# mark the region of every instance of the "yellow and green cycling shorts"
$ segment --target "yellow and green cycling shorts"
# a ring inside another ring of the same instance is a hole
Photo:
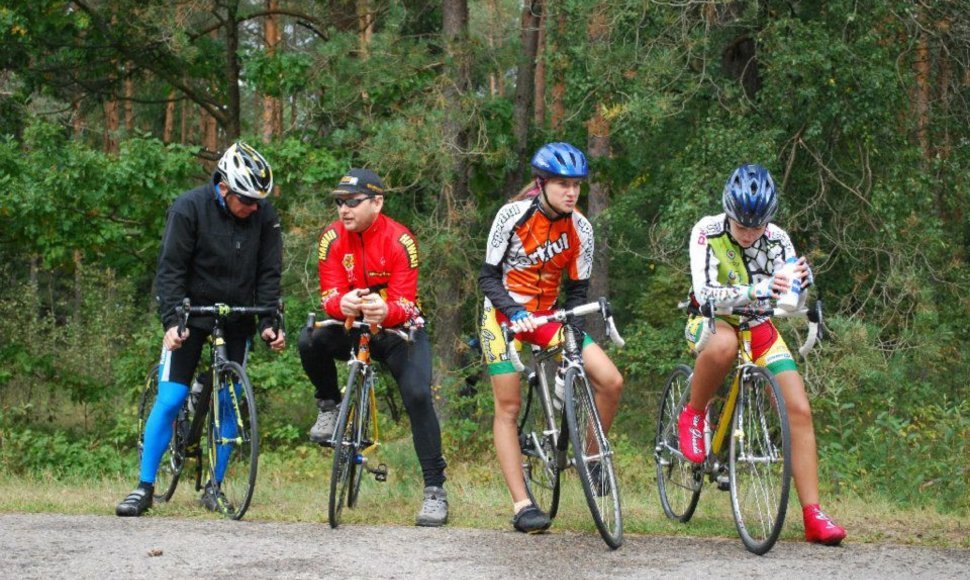
[[[489,375],[497,375],[517,372],[508,356],[508,346],[505,338],[501,330],[501,323],[508,323],[507,317],[502,313],[487,303],[483,310],[480,328],[480,340]],[[542,348],[554,347],[562,342],[562,324],[550,322],[529,333],[518,333],[515,337],[513,348],[521,352],[523,342],[534,344]],[[532,312],[535,317],[551,314],[552,310]],[[594,342],[588,335],[584,335],[583,348]]]
[[[751,328],[751,343],[752,357],[758,366],[765,367],[774,374],[786,371],[797,371],[796,363],[784,340],[770,319]],[[707,319],[702,316],[690,316],[684,331],[690,352],[694,352],[697,343],[704,329]],[[732,325],[737,333],[739,328]],[[720,320],[727,322],[722,317]]]

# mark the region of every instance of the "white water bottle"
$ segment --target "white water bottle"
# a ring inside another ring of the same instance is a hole
[[[195,413],[195,406],[203,389],[203,385],[201,382],[202,375],[193,378],[193,381],[191,385],[188,401],[189,413]]]
[[[797,258],[793,256],[787,259],[782,271],[788,278],[790,282],[790,288],[776,301],[779,307],[792,312],[798,308],[801,289],[801,278],[795,276],[795,271]]]
[[[562,369],[561,368],[556,371],[554,379],[554,385],[553,406],[556,411],[560,411],[563,406],[565,389]]]

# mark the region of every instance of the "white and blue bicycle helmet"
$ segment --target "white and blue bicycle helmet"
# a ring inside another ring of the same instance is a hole
[[[748,164],[738,167],[727,181],[722,196],[723,209],[727,216],[746,227],[760,227],[765,225],[775,216],[778,206],[778,198],[774,183],[767,169],[757,164]]]

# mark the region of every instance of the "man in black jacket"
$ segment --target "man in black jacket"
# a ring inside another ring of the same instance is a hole
[[[139,516],[152,505],[156,473],[163,453],[172,437],[172,424],[186,397],[205,342],[213,327],[212,317],[190,317],[186,331],[179,335],[176,308],[187,296],[193,305],[227,304],[233,306],[274,307],[279,301],[282,263],[282,238],[278,214],[267,198],[274,184],[269,163],[256,150],[241,141],[230,146],[219,161],[217,170],[209,183],[181,194],[169,208],[155,281],[160,316],[165,332],[159,370],[158,395],[145,426],[139,485],[115,508],[118,516]],[[244,364],[250,340],[257,327],[253,317],[241,317],[226,324],[226,342],[230,360]],[[259,320],[260,337],[276,352],[286,347],[284,331],[273,332],[271,316]],[[226,499],[210,481],[202,497],[202,505],[212,511],[222,511]]]

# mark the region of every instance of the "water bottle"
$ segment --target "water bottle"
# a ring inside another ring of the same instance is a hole
[[[561,367],[555,372],[554,385],[553,405],[556,411],[560,411],[563,406],[565,389],[564,380],[564,375]]]
[[[777,301],[777,305],[781,308],[790,311],[797,310],[801,291],[801,278],[796,278],[794,274],[797,260],[794,256],[788,258],[781,272],[786,274],[791,283],[789,290],[782,295]]]
[[[188,406],[190,413],[195,413],[195,406],[203,389],[203,385],[201,381],[203,375],[200,375],[193,378],[193,381],[191,385],[188,402]]]

